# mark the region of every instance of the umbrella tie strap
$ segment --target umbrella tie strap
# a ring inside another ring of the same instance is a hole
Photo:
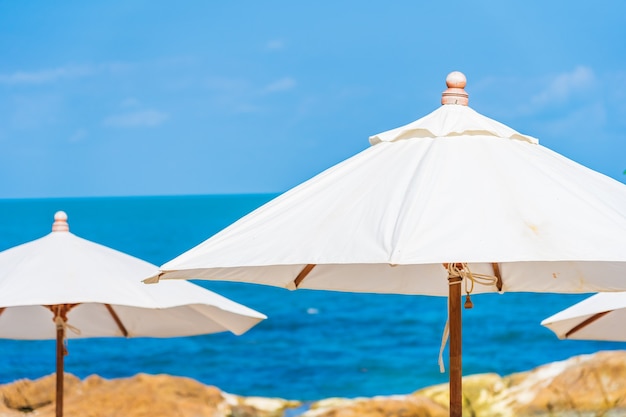
[[[439,353],[438,362],[440,373],[445,373],[445,367],[443,359],[443,353],[449,337],[449,317],[448,317],[445,324],[442,336],[442,339]]]
[[[81,333],[80,329],[68,323],[61,315],[57,315],[54,319],[55,324],[57,329],[63,329],[63,344],[64,350],[63,355],[67,355],[68,352],[67,347],[67,340],[65,336],[67,328],[75,334],[80,335]]]
[[[500,290],[498,287],[499,281],[498,277],[493,275],[472,273],[467,264],[465,263],[449,263],[443,265],[447,267],[449,278],[461,278],[465,282],[466,301],[464,306],[468,309],[473,307],[470,296],[474,289],[475,284],[487,286],[496,286]]]
[[[484,274],[476,274],[471,271],[466,263],[448,263],[443,265],[447,268],[449,281],[449,285],[465,284],[466,300],[464,306],[467,310],[473,307],[470,295],[474,289],[475,284],[485,285],[486,286],[493,285],[497,287],[499,282],[498,277]],[[446,322],[444,327],[438,360],[439,367],[441,373],[445,373],[445,368],[443,358],[443,353],[449,337],[449,309],[448,311]],[[461,278],[459,279],[451,279],[449,278]],[[449,306],[449,298],[448,303]]]
[[[62,327],[65,333],[66,329],[69,329],[73,333],[77,335],[81,335],[81,330],[78,328],[68,323],[60,317],[56,317],[58,318],[55,318],[55,323],[57,327],[57,329]]]
[[[445,373],[445,367],[443,359],[443,353],[449,337],[449,297],[448,299],[448,311],[446,321],[443,332],[442,337],[439,354],[438,361],[439,366],[440,370],[440,373]],[[461,280],[449,279],[449,285],[460,285],[462,281]],[[453,278],[461,276],[459,275],[453,275],[449,271],[449,277]]]

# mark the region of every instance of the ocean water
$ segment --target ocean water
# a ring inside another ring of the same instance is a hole
[[[64,370],[81,378],[94,374],[107,378],[129,377],[139,373],[159,374],[164,373],[192,378],[234,394],[308,400],[339,396],[346,397],[403,394],[431,385],[448,382],[448,373],[440,374],[437,362],[442,333],[446,319],[446,298],[440,297],[344,293],[306,290],[292,292],[284,289],[240,283],[195,281],[200,285],[266,314],[269,318],[239,337],[228,333],[170,339],[122,338],[69,340]],[[54,213],[59,210],[67,211],[71,231],[79,236],[160,265],[199,243],[276,195],[256,195],[51,199],[0,200],[0,251],[50,233]],[[541,320],[589,295],[510,293],[473,295],[474,309],[463,311],[463,367],[465,375],[492,372],[502,375],[528,370],[546,363],[601,350],[625,349],[624,343],[561,341],[539,324]],[[55,341],[20,341],[0,339],[0,384],[23,378],[35,379],[55,372]]]

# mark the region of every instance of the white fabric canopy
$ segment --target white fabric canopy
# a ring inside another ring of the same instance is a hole
[[[197,246],[161,266],[161,272],[147,281],[193,278],[250,282],[294,289],[299,288],[359,292],[439,295],[449,295],[450,337],[450,415],[456,417],[462,416],[461,323],[460,299],[462,290],[468,293],[503,291],[551,292],[571,293],[626,290],[626,186],[539,145],[536,139],[517,132],[466,107],[465,77],[456,71],[447,78],[448,89],[442,95],[443,106],[414,123],[370,137],[371,147],[340,163],[274,199]]]
[[[613,293],[599,293],[567,308],[542,321],[541,324],[551,330],[561,339],[597,340],[608,341],[626,341],[626,292],[615,292]]]
[[[41,238],[0,252],[0,338],[21,339],[56,339],[56,417],[63,417],[64,350],[63,341],[68,338],[103,337],[162,337],[187,336],[227,331],[242,334],[265,318],[262,314],[189,282],[172,282],[162,286],[143,285],[142,279],[157,272],[157,267],[137,258],[81,238],[69,232],[66,213],[57,212],[51,233]]]
[[[300,284],[299,288],[365,292],[442,295],[448,294],[447,271],[441,265],[446,262],[466,262],[472,272],[493,275],[493,262],[498,263],[505,291],[556,292],[591,292],[626,289],[626,186],[539,145],[536,140],[479,114],[466,106],[444,105],[418,122],[371,137],[373,146],[316,176],[273,200],[187,252],[161,266],[161,278],[239,280],[295,289],[294,280],[306,265],[316,265]],[[496,291],[495,286],[475,286],[474,292]]]
[[[122,336],[131,337],[166,337],[194,335],[228,331],[238,334],[243,333],[266,317],[262,314],[194,284],[187,282],[169,282],[162,286],[146,285],[140,280],[155,273],[158,269],[155,265],[77,236],[68,231],[54,231],[39,239],[0,252],[0,337],[15,339],[55,339],[56,332],[51,311],[42,306],[74,304],[67,316],[71,331],[66,332],[66,338]],[[105,305],[111,306],[127,332],[125,336]]]

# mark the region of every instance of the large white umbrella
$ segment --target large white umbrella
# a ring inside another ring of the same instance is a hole
[[[449,296],[451,416],[461,416],[461,292],[472,293],[503,291],[556,292],[570,293],[626,290],[626,186],[541,146],[535,138],[520,133],[469,108],[464,75],[455,71],[448,76],[441,107],[416,122],[370,137],[372,146],[279,196],[192,249],[161,266],[161,274],[151,279],[205,279],[242,281],[296,289],[320,289],[342,291]]]
[[[551,330],[561,339],[616,341],[622,342],[626,340],[626,292],[612,292],[610,293],[598,293],[575,304],[543,320],[541,324]]]
[[[146,285],[140,280],[157,272],[156,266],[134,257],[79,237],[69,232],[66,213],[58,211],[50,234],[38,239],[0,252],[0,337],[11,339],[57,339],[56,416],[62,416],[64,339],[94,337],[171,337],[196,335],[228,331],[240,335],[267,317],[262,314],[194,284],[185,281],[169,282],[162,286]]]

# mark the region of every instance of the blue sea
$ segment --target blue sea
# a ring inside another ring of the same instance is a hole
[[[86,339],[69,341],[64,370],[81,378],[94,374],[107,378],[129,377],[138,373],[167,374],[189,377],[234,394],[305,400],[315,400],[334,396],[348,397],[405,394],[430,385],[448,382],[448,374],[439,372],[437,359],[447,314],[446,298],[440,297],[344,293],[306,290],[292,292],[284,289],[240,283],[196,281],[200,285],[266,314],[269,318],[240,337],[227,333],[171,339]],[[201,242],[276,195],[238,195],[0,200],[0,251],[49,234],[55,211],[64,210],[68,214],[70,229],[74,234],[160,265]],[[528,370],[546,363],[601,350],[624,349],[624,344],[604,342],[561,341],[539,324],[541,320],[588,296],[526,293],[476,295],[472,297],[474,308],[463,312],[463,370],[465,375],[492,372],[502,375]],[[36,379],[55,372],[55,341],[17,341],[0,339],[0,384],[23,378]]]

